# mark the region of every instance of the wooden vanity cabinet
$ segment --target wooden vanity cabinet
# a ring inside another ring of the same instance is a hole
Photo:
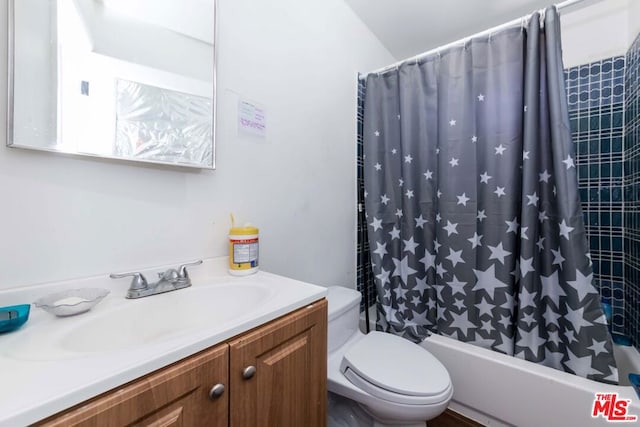
[[[35,426],[76,426],[109,427],[134,426],[157,427],[209,427],[296,426],[315,427],[326,426],[326,372],[327,350],[326,346],[327,302],[322,300],[259,327],[229,341],[215,346],[99,396],[40,422]],[[224,392],[216,397],[209,397],[212,386],[224,384]]]
[[[290,315],[245,334],[238,338],[229,342],[230,350],[230,391],[231,397],[230,426],[300,427],[325,427],[327,394],[326,386],[327,372],[327,341],[326,337],[327,319],[327,301],[322,301],[297,311]],[[250,370],[255,366],[255,374]]]
[[[217,383],[228,384],[228,345],[221,344],[143,377],[121,387],[108,392],[37,424],[37,426],[58,427],[76,426],[89,427],[111,427],[132,426],[165,427],[211,426],[216,427],[228,426],[228,393],[224,393],[218,398],[212,401],[208,395],[210,388]]]

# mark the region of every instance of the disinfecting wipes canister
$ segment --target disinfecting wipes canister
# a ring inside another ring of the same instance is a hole
[[[252,274],[258,271],[259,261],[259,228],[252,226],[244,226],[242,227],[231,227],[229,234],[229,274],[240,276]]]

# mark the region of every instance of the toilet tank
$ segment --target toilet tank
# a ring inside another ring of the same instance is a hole
[[[332,353],[336,349],[346,342],[349,338],[359,331],[359,307],[361,298],[361,294],[357,291],[343,287],[329,287],[327,296],[328,304],[328,353]]]

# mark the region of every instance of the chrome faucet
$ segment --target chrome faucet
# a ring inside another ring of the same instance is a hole
[[[132,277],[130,287],[125,298],[131,299],[135,299],[172,291],[188,287],[192,284],[186,267],[202,264],[202,260],[192,262],[181,265],[177,269],[171,268],[162,273],[158,273],[159,279],[157,282],[149,284],[143,274],[138,272],[115,274],[109,275],[113,279],[117,279],[127,277]]]

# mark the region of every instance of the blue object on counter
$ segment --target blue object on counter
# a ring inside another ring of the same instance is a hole
[[[629,375],[628,373],[628,378],[631,384],[639,398],[640,398],[640,375],[631,373]]]
[[[4,307],[0,307],[0,333],[10,332],[22,326],[28,319],[30,311],[30,304],[24,304],[18,305]]]

